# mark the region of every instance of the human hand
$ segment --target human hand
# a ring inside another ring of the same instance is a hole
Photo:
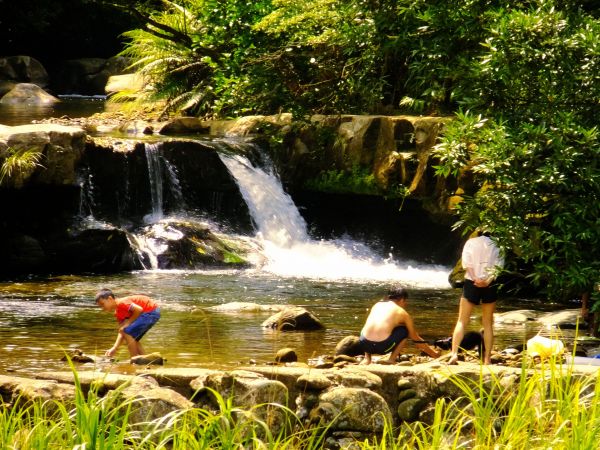
[[[474,285],[477,287],[484,288],[489,286],[490,282],[488,279],[480,278],[479,278],[474,281]]]
[[[113,347],[110,348],[110,349],[105,352],[105,356],[112,357],[116,353],[116,349]]]

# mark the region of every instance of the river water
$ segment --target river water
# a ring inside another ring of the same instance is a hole
[[[449,287],[447,277],[451,268],[410,261],[396,261],[385,255],[377,255],[365,244],[351,239],[319,240],[310,237],[303,218],[291,199],[283,190],[273,169],[253,167],[247,160],[229,156],[220,156],[238,183],[256,227],[256,235],[251,237],[261,249],[261,264],[252,269],[232,270],[190,271],[153,269],[106,276],[76,276],[68,275],[0,283],[0,373],[30,374],[44,370],[68,368],[61,359],[65,351],[78,348],[89,354],[100,356],[111,346],[116,336],[116,321],[94,305],[94,293],[102,287],[111,288],[118,297],[142,292],[161,302],[162,318],[143,340],[146,351],[160,351],[169,367],[190,367],[231,368],[254,361],[261,363],[272,361],[277,350],[284,347],[294,347],[301,361],[333,353],[336,344],[345,336],[358,334],[371,305],[385,294],[391,284],[404,284],[411,290],[408,308],[422,337],[429,340],[450,336],[455,322],[460,291]],[[260,324],[274,312],[217,312],[209,308],[231,302],[249,302],[261,305],[296,305],[305,307],[319,318],[326,328],[322,331],[300,332],[280,332],[263,329]],[[522,343],[538,331],[540,324],[534,321],[521,325],[497,328],[497,348]],[[504,298],[498,305],[499,311],[518,309],[551,310],[559,307],[533,299]],[[127,350],[122,347],[112,368],[117,371],[130,371]],[[151,220],[164,220],[161,204],[153,205]],[[23,123],[24,117],[1,121],[5,125]],[[476,330],[480,324],[477,310],[471,326]],[[90,111],[99,106],[92,103]],[[160,191],[152,197],[161,198]]]
[[[345,336],[358,334],[370,306],[384,294],[387,283],[375,282],[350,282],[276,276],[259,270],[236,271],[141,271],[117,275],[80,277],[65,276],[26,282],[0,284],[0,372],[33,373],[42,370],[66,368],[60,360],[66,349],[79,348],[88,354],[102,355],[112,344],[116,336],[116,324],[113,317],[94,305],[94,294],[99,288],[110,287],[119,295],[145,293],[157,299],[162,304],[162,318],[143,340],[146,351],[160,351],[170,367],[197,367],[229,368],[255,361],[270,362],[279,348],[294,347],[300,360],[332,353],[337,342]],[[450,336],[456,318],[459,289],[413,287],[408,306],[420,334],[425,340]],[[262,329],[261,324],[272,312],[225,313],[213,311],[207,308],[233,301],[251,302],[263,305],[297,305],[305,307],[316,315],[326,327],[325,331],[297,332],[279,332]],[[520,343],[537,332],[539,324],[533,322],[518,326],[496,327],[498,348]],[[504,298],[498,305],[499,311],[525,308],[539,310],[548,308],[534,300]],[[127,352],[123,347],[116,356],[126,370]],[[480,317],[474,316],[473,327],[477,327]],[[415,352],[410,345],[406,351]]]

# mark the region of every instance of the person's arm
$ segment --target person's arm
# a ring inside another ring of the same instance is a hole
[[[105,356],[114,356],[119,347],[124,341],[124,337],[121,333],[130,325],[140,316],[143,311],[142,307],[138,305],[132,303],[130,306],[131,315],[126,319],[120,323],[119,328],[119,332],[117,336],[116,340],[114,344],[110,349],[106,351]]]
[[[413,323],[412,318],[409,314],[405,312],[404,317],[404,323],[407,329],[409,337],[414,343],[415,347],[424,352],[428,355],[434,358],[439,358],[440,354],[426,343],[417,332],[415,328]]]
[[[110,356],[108,357],[114,356],[119,347],[123,342],[124,339],[121,333],[119,332],[117,336],[117,338],[113,346],[105,352],[105,356]]]

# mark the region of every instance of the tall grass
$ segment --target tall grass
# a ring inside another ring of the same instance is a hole
[[[359,443],[360,449],[501,449],[554,450],[597,449],[600,436],[600,373],[584,375],[575,373],[572,366],[565,365],[558,359],[552,358],[529,370],[523,364],[519,379],[512,384],[487,371],[483,365],[478,380],[452,375],[451,380],[463,394],[459,399],[449,400],[441,398],[437,400],[430,425],[417,422],[394,429],[389,425],[380,440]]]
[[[131,413],[136,406],[134,401],[124,401],[119,388],[102,397],[94,387],[85,393],[75,372],[75,397],[71,405],[54,401],[25,403],[21,401],[0,405],[0,449],[163,449],[167,450],[200,449],[314,449],[327,448],[326,441],[331,424],[307,426],[290,410],[280,405],[268,404],[242,409],[234,405],[231,398],[224,398],[215,391],[210,391],[217,405],[212,409],[194,408],[174,412],[158,419],[136,424]],[[395,427],[388,421],[381,436],[355,441],[350,445],[355,449],[503,449],[552,450],[597,449],[600,436],[600,380],[597,374],[581,375],[554,358],[530,369],[524,364],[520,373],[512,381],[496,376],[483,365],[478,380],[452,374],[451,379],[462,395],[454,399],[439,398],[428,413],[431,423],[416,422]],[[269,414],[277,414],[279,426],[274,428]]]
[[[43,154],[41,150],[34,148],[24,148],[8,147],[4,156],[4,158],[0,165],[0,185],[4,184],[8,184],[9,180],[31,173],[36,167],[43,167],[40,162],[43,156]]]

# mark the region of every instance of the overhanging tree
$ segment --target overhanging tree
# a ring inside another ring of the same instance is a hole
[[[436,151],[441,161],[439,174],[457,173],[468,166],[476,175],[480,187],[474,196],[465,200],[461,208],[461,224],[469,230],[482,223],[491,228],[503,246],[514,252],[517,265],[526,266],[532,282],[546,291],[551,298],[559,299],[589,293],[600,279],[600,164],[600,135],[597,125],[600,112],[600,27],[598,20],[572,3],[551,1],[532,2],[525,8],[499,15],[490,23],[484,51],[473,68],[470,91],[462,99],[467,112],[459,114]],[[596,307],[600,306],[596,292]]]

